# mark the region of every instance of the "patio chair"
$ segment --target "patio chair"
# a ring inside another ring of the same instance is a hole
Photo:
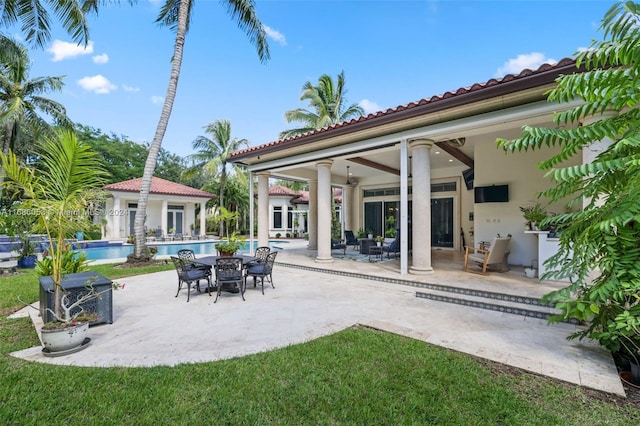
[[[257,285],[257,278],[260,278],[261,282],[262,289],[262,293],[264,296],[264,281],[266,277],[268,281],[272,286],[272,288],[276,289],[273,283],[272,274],[273,266],[278,252],[274,251],[269,254],[266,259],[264,263],[251,265],[247,270],[246,277],[252,276],[254,281],[254,289]]]
[[[399,228],[396,232],[396,236],[394,240],[389,244],[385,243],[382,247],[383,252],[387,252],[387,257],[388,259],[393,252],[394,256],[399,255],[400,251],[400,232]]]
[[[238,290],[242,297],[243,301],[245,301],[244,294],[246,285],[243,266],[243,259],[240,257],[224,257],[216,259],[215,272],[216,278],[217,294],[214,303],[216,303],[222,291],[234,293]]]
[[[359,240],[355,237],[353,231],[348,230],[344,230],[346,239],[345,244],[348,246],[354,246],[354,248],[358,249],[360,248],[360,244]]]
[[[266,246],[260,246],[262,247],[257,247],[254,256],[257,258],[256,261],[250,263],[253,264],[260,263],[264,263],[271,252],[271,251],[270,247]]]
[[[177,257],[171,255],[171,259],[175,266],[179,281],[178,282],[178,290],[175,297],[177,297],[182,287],[183,282],[187,284],[187,292],[188,290],[187,303],[190,300],[191,286],[194,281],[199,289],[199,280],[207,280],[207,289],[210,296],[213,290],[211,284],[211,276],[210,272],[199,269],[188,268],[188,263]]]
[[[343,250],[343,254],[346,255],[346,249],[347,245],[339,241],[333,240],[331,240],[331,250]]]
[[[185,266],[189,269],[198,269],[206,272],[211,277],[211,266],[198,262],[195,256],[195,252],[190,249],[180,249],[177,253],[178,257],[185,262]],[[200,293],[200,288],[198,284],[197,289]]]
[[[477,248],[466,246],[465,251],[464,265],[463,269],[468,272],[487,274],[488,266],[494,264],[499,264],[498,272],[503,272],[503,268],[505,261],[505,256],[507,253],[511,239],[510,237],[495,237],[488,250],[486,249]],[[482,272],[468,268],[469,261],[475,262],[482,267]]]

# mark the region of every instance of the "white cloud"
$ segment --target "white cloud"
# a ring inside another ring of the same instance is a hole
[[[364,99],[359,102],[359,106],[363,108],[365,112],[365,114],[368,114],[379,111],[381,110],[380,106],[376,103],[367,99]]]
[[[513,59],[510,59],[501,67],[497,69],[496,76],[501,77],[507,74],[517,74],[526,69],[535,70],[544,63],[554,64],[558,62],[554,59],[550,58],[546,58],[544,54],[537,52],[533,52],[529,54],[522,54]]]
[[[54,40],[51,46],[47,51],[53,55],[52,61],[57,62],[65,59],[72,58],[77,56],[90,54],[93,53],[93,48],[94,42],[90,40],[86,46],[85,46],[74,43],[65,42],[60,40]]]
[[[140,90],[140,88],[138,87],[136,87],[125,85],[123,83],[122,87],[125,92],[130,92],[134,93],[135,92],[139,92]]]
[[[280,45],[285,46],[288,44],[284,35],[278,31],[268,26],[264,25],[263,26],[263,27],[268,37],[269,37],[280,44]]]
[[[109,60],[109,56],[105,53],[103,54],[97,55],[92,57],[93,62],[97,64],[103,64],[108,62]]]
[[[77,82],[84,90],[96,93],[97,94],[107,94],[112,91],[117,89],[117,86],[111,83],[108,79],[103,76],[98,74],[94,76],[89,77],[85,77],[81,79]]]
[[[154,104],[159,104],[163,102],[164,100],[165,99],[161,96],[152,96],[151,98],[151,102]]]

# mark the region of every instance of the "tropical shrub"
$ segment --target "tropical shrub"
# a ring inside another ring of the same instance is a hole
[[[627,2],[613,5],[603,19],[604,41],[594,41],[589,48],[578,55],[576,65],[586,71],[559,77],[556,88],[549,92],[548,101],[566,103],[581,99],[583,104],[555,114],[556,128],[540,128],[525,126],[520,138],[515,140],[498,140],[498,146],[507,151],[526,151],[548,146],[560,147],[560,151],[538,165],[553,182],[555,186],[539,194],[552,202],[569,200],[568,207],[582,204],[582,209],[550,217],[544,221],[561,229],[559,252],[545,263],[549,271],[542,278],[570,277],[570,285],[547,295],[546,299],[555,303],[563,314],[553,317],[552,321],[574,318],[587,323],[588,327],[573,334],[568,338],[592,337],[612,351],[638,352],[640,345],[637,320],[640,316],[640,157],[640,53],[640,7],[637,3]],[[591,163],[565,167],[562,162],[601,141],[604,148]]]

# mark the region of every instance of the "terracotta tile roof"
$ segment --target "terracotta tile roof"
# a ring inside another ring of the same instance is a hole
[[[292,204],[309,204],[309,191],[298,191],[297,197],[293,198],[290,202]],[[334,200],[338,203],[342,202],[342,188],[333,188]]]
[[[204,191],[156,177],[152,177],[152,181],[150,191],[153,194],[161,194],[181,196],[186,196],[210,199],[216,197],[215,195]],[[131,180],[110,184],[105,186],[104,189],[112,191],[139,192],[140,190],[142,178],[136,178]]]
[[[280,185],[276,185],[269,188],[269,195],[290,196],[295,196],[299,193],[289,188]]]
[[[554,81],[558,74],[564,74],[576,71],[574,59],[566,58],[555,64],[544,64],[535,70],[525,69],[516,75],[510,74],[500,78],[493,78],[483,83],[478,83],[439,95],[421,99],[417,101],[373,113],[302,134],[237,151],[231,154],[232,159],[237,157],[244,158],[257,151],[285,148],[288,145],[309,137],[329,133],[328,137],[339,130],[349,131],[349,127],[359,123],[373,128],[381,118],[386,122],[391,121],[402,119],[406,114],[411,114],[412,110],[416,110],[416,114],[423,114],[422,110],[431,106],[435,107],[444,101],[470,94],[487,91],[490,89],[498,91],[503,86],[509,86],[508,93],[523,89],[530,85],[534,87]],[[548,77],[538,79],[541,81],[533,81],[532,77]],[[354,131],[364,126],[357,126]]]

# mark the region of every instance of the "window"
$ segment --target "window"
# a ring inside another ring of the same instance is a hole
[[[282,207],[280,206],[276,206],[274,207],[273,208],[273,228],[276,229],[282,229]]]

